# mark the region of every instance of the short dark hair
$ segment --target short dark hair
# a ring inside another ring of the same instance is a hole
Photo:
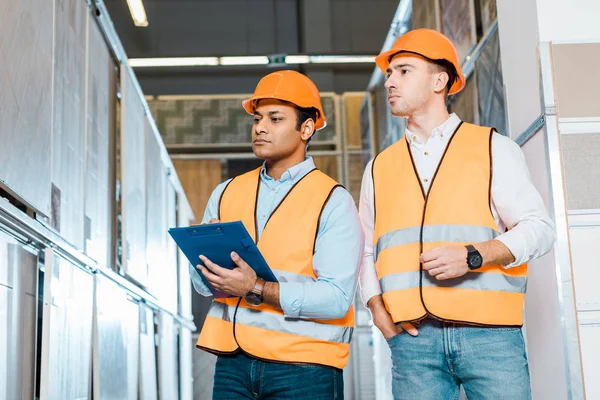
[[[458,78],[457,72],[453,64],[449,61],[444,59],[438,60],[431,60],[432,72],[437,73],[444,72],[448,75],[449,79],[446,88],[446,94],[447,96],[451,88]]]
[[[309,119],[311,119],[316,123],[319,111],[315,107],[304,108],[296,106],[297,115],[297,119],[296,130],[300,130],[303,123]]]
[[[312,107],[304,108],[294,105],[296,109],[297,113],[297,118],[296,131],[300,131],[303,123],[309,119],[311,119],[316,123],[319,112],[316,108]],[[316,128],[307,142],[307,146],[311,142],[313,137],[316,132]]]

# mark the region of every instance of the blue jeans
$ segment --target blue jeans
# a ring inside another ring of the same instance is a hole
[[[282,400],[287,399],[302,400],[306,399],[321,400],[344,399],[343,375],[341,370],[327,367],[299,364],[290,364],[261,361],[247,356],[240,352],[232,356],[220,356],[217,361],[214,380],[213,395],[213,400],[264,399]]]
[[[394,399],[445,400],[458,399],[461,384],[469,400],[492,399],[531,400],[529,372],[522,332],[519,328],[487,328],[447,323],[427,319],[417,327],[419,334],[416,338],[404,332],[392,337],[388,341],[392,356],[392,386]]]

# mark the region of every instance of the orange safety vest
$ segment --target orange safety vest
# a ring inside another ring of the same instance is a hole
[[[354,324],[354,311],[352,306],[344,318],[336,320],[315,320],[286,318],[281,310],[265,304],[258,307],[251,306],[243,299],[235,298],[213,300],[196,346],[218,355],[236,352],[240,350],[254,357],[266,360],[280,362],[317,364],[342,369],[347,363]],[[311,282],[316,280],[312,262],[321,213],[334,190],[341,185],[315,168],[296,183],[272,213],[257,244],[267,262],[280,282]],[[255,241],[258,235],[256,216],[256,207],[260,185],[260,168],[237,177],[230,182],[223,193],[219,206],[219,219],[224,222],[241,220]]]
[[[498,265],[486,265],[461,277],[442,281],[437,280],[424,271],[420,262],[420,254],[439,246],[450,244],[468,244],[492,240],[500,234],[490,207],[492,171],[491,147],[493,130],[462,122],[451,138],[430,185],[429,193],[425,194],[406,139],[400,140],[378,155],[372,164],[372,173],[374,185],[375,221],[373,242],[375,266],[383,293],[384,302],[394,321],[416,321],[428,316],[446,321],[489,326],[522,326],[522,316],[527,280],[527,264],[508,269]]]

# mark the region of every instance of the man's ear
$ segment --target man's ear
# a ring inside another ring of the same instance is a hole
[[[444,91],[448,83],[449,79],[449,77],[447,73],[443,72],[438,72],[440,73],[436,73],[436,79],[434,83],[434,89],[437,93],[438,92]]]
[[[315,125],[314,121],[310,118],[304,122],[301,128],[301,136],[303,140],[308,140],[311,138],[315,131]]]

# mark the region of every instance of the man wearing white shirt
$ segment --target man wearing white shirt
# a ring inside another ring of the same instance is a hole
[[[373,321],[387,340],[392,353],[394,399],[456,399],[462,384],[468,398],[529,399],[531,395],[528,370],[521,327],[527,276],[527,263],[549,251],[554,243],[554,227],[531,180],[524,156],[518,145],[494,130],[466,123],[447,111],[446,97],[462,90],[466,84],[454,46],[445,36],[433,30],[419,29],[401,36],[391,49],[379,55],[375,61],[385,74],[390,108],[395,116],[408,118],[405,137],[385,150],[367,165],[363,178],[359,210],[366,241],[360,281],[363,300],[372,313]]]

